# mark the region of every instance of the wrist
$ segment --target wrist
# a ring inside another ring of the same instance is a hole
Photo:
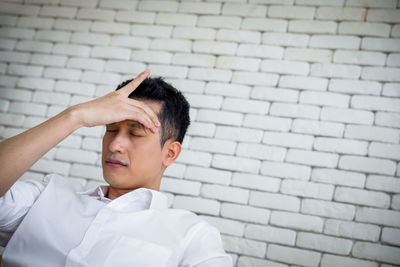
[[[84,126],[86,126],[84,121],[84,117],[80,108],[80,106],[79,104],[70,107],[65,110],[66,114],[68,120],[70,120],[75,130],[80,128]]]

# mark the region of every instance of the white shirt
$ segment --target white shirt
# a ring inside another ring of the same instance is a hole
[[[0,200],[0,244],[7,245],[4,251],[2,267],[13,266],[51,267],[62,266],[70,267],[97,266],[136,266],[141,267],[154,266],[197,266],[201,267],[216,266],[232,266],[231,258],[224,252],[218,230],[193,213],[188,211],[168,208],[166,196],[157,191],[141,188],[130,192],[112,201],[103,196],[107,187],[99,187],[83,193],[75,193],[75,189],[67,179],[57,175],[48,175],[44,183],[18,181]]]

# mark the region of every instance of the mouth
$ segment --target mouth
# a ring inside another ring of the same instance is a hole
[[[106,165],[114,168],[126,167],[128,165],[122,162],[123,161],[109,159],[105,161]]]

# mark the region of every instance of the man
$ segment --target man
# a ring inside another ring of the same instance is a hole
[[[167,208],[167,198],[158,191],[164,170],[175,161],[181,151],[181,144],[189,123],[189,105],[180,92],[160,79],[149,79],[147,70],[130,82],[125,82],[120,89],[97,99],[70,107],[56,116],[37,126],[0,143],[0,240],[5,247],[2,266],[133,266],[143,267],[148,266],[232,266],[231,259],[223,250],[218,231],[191,212]],[[90,127],[99,125],[107,125],[103,140],[102,162],[104,179],[109,185],[99,187],[89,191],[76,193],[67,179],[55,174],[46,176],[42,183],[17,181],[19,177],[48,151],[73,132],[83,126]]]

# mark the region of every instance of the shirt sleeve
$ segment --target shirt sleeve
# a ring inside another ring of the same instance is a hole
[[[181,263],[178,265],[181,267],[231,267],[233,266],[231,257],[225,253],[222,243],[219,231],[214,227],[204,222],[196,227],[197,228],[194,232],[189,243],[186,248]]]
[[[48,180],[44,178],[43,182],[33,181],[17,181],[0,199],[0,245],[5,246],[25,216],[47,184]]]

